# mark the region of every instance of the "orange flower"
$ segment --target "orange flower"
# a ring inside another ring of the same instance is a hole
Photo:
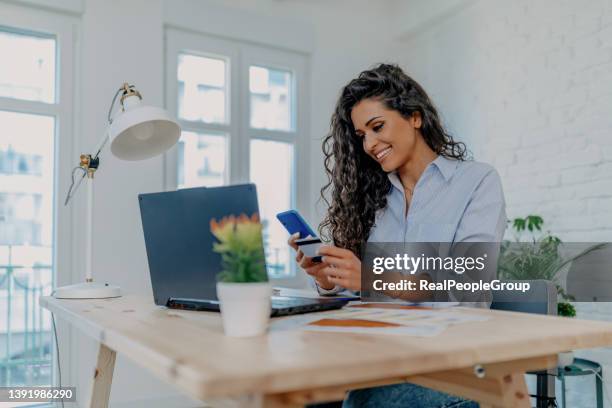
[[[220,252],[227,252],[237,247],[248,250],[257,250],[262,247],[262,242],[261,233],[262,227],[259,221],[258,213],[253,213],[250,218],[244,213],[237,216],[233,215],[225,216],[219,222],[215,219],[211,219],[210,224],[210,229],[213,235],[218,239],[219,243],[215,244],[215,251]]]
[[[249,217],[245,214],[227,216],[218,221],[212,218],[210,222],[210,230],[217,240],[213,245],[213,250],[222,255],[222,269],[218,276],[219,281],[232,282],[260,282],[267,281],[262,236],[262,228],[258,214],[254,213]]]

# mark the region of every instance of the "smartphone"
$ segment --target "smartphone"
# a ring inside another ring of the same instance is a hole
[[[298,232],[300,233],[299,238],[305,238],[309,236],[315,238],[317,235],[300,214],[295,210],[289,210],[284,212],[278,213],[276,216],[278,220],[282,223],[288,232],[292,235]]]
[[[296,244],[306,257],[312,258],[312,262],[318,263],[322,261],[322,257],[318,254],[318,250],[321,245],[323,245],[322,241],[317,237],[309,237],[305,238],[296,240]]]

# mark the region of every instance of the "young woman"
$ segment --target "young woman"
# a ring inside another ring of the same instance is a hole
[[[454,140],[444,129],[436,109],[423,88],[396,65],[382,64],[360,74],[343,88],[332,117],[330,134],[324,139],[325,168],[330,180],[320,193],[330,207],[318,231],[333,244],[320,248],[323,262],[315,264],[298,250],[296,259],[300,265],[315,281],[320,294],[331,294],[346,289],[361,290],[361,273],[360,248],[366,242],[500,242],[506,225],[505,204],[499,175],[491,166],[468,160],[465,144]],[[476,407],[476,403],[411,384],[402,384],[352,391],[344,402],[344,407],[462,407]],[[294,236],[288,241],[297,251]]]

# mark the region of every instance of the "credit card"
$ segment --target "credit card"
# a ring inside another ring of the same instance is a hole
[[[303,253],[307,257],[312,258],[313,262],[321,262],[321,257],[318,253],[318,249],[323,245],[322,241],[318,238],[308,237],[310,238],[299,239],[295,241],[298,246]]]

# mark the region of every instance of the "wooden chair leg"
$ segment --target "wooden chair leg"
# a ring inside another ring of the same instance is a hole
[[[114,368],[116,357],[116,352],[100,342],[100,346],[96,366],[93,377],[93,386],[89,408],[108,408],[109,404],[109,399]]]

